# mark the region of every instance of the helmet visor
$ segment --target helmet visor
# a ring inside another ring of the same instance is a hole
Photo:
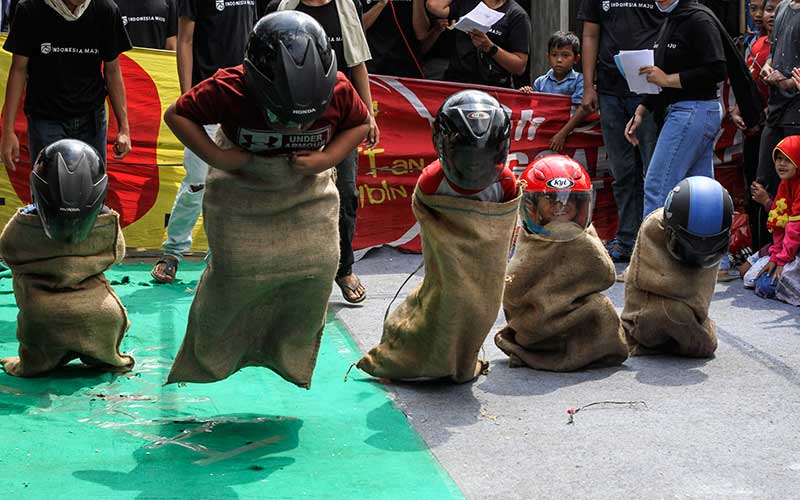
[[[576,192],[566,191],[558,192],[526,192],[521,207],[523,220],[528,231],[534,233],[547,233],[549,225],[556,223],[568,223],[576,226],[582,230],[587,228],[591,224],[593,208],[593,191]]]
[[[703,268],[709,268],[719,264],[729,245],[730,237],[730,232],[726,231],[710,236],[699,236],[691,233],[682,228],[668,228],[666,242],[668,251],[678,260],[687,264]]]

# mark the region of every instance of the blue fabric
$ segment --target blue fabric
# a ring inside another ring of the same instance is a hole
[[[778,281],[771,284],[772,276],[766,273],[764,273],[755,280],[755,293],[760,297],[768,299],[775,299]]]
[[[34,163],[40,151],[50,144],[59,140],[68,138],[80,140],[94,147],[100,155],[104,163],[106,162],[107,130],[107,123],[105,107],[103,106],[94,112],[68,119],[53,119],[37,115],[27,115],[28,131],[28,141],[31,163]]]
[[[657,2],[655,4],[658,10],[662,13],[669,13],[673,11],[678,5],[680,1],[675,1],[675,2],[665,9],[663,9],[659,6]]]
[[[665,200],[672,189],[684,178],[692,176],[703,176],[713,178],[713,146],[721,124],[721,107],[719,101],[681,101],[668,106],[666,117],[648,168],[644,183],[644,207],[643,216],[647,216],[653,211],[664,206]]]
[[[35,214],[37,213],[36,207],[34,204],[30,204],[28,205],[27,205],[21,209],[21,213],[26,215]]]
[[[625,127],[642,100],[641,96],[622,97],[601,93],[599,97],[601,130],[613,178],[612,188],[618,211],[618,228],[614,239],[627,248],[633,248],[642,219],[643,201],[643,179],[655,147],[659,131],[650,113],[645,116],[637,132],[639,146],[635,147],[626,140],[624,134]]]
[[[583,75],[572,69],[561,81],[555,79],[552,68],[546,74],[539,77],[534,81],[533,89],[538,92],[566,95],[571,96],[571,102],[574,104],[581,104],[583,99],[584,79]]]
[[[722,231],[723,213],[723,195],[720,185],[716,182],[706,177],[693,177],[689,179],[690,207],[687,229],[691,233],[702,236],[716,235]]]

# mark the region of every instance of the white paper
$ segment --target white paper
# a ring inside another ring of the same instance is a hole
[[[644,66],[650,66],[654,65],[654,51],[650,49],[645,50],[625,51],[620,51],[618,55],[622,69],[631,92],[638,94],[657,94],[661,92],[661,87],[646,80],[646,75],[639,75],[639,69]]]
[[[479,2],[474,9],[464,16],[462,16],[454,26],[454,29],[458,29],[467,33],[475,30],[484,33],[488,32],[493,25],[503,18],[505,14],[494,10],[488,7],[483,2]]]

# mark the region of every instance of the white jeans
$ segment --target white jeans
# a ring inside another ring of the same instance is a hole
[[[162,246],[165,254],[173,256],[180,260],[183,254],[191,248],[192,242],[192,232],[202,210],[205,180],[208,172],[208,165],[189,149],[185,147],[184,154],[184,161],[185,175],[181,182],[169,219],[167,227],[167,239]],[[204,125],[207,134],[213,138],[219,125]]]

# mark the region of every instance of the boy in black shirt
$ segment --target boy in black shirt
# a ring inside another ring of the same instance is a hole
[[[364,8],[363,21],[372,58],[367,64],[367,69],[371,73],[404,77],[423,78],[423,74],[419,59],[421,58],[420,44],[415,35],[412,24],[412,0],[364,0]]]
[[[28,144],[31,163],[46,145],[64,138],[78,139],[91,144],[106,161],[106,129],[105,97],[108,93],[119,127],[114,146],[114,157],[119,160],[126,156],[131,147],[125,92],[118,56],[131,48],[119,11],[111,0],[70,0],[68,4],[61,0],[22,0],[16,7],[12,26],[4,46],[13,56],[7,82],[0,145],[3,162],[13,170],[19,158],[19,142],[13,128],[23,91],[26,95],[24,109],[28,124]]]
[[[175,50],[176,46],[178,17],[176,0],[115,0],[123,17],[123,22],[130,38],[131,42],[134,46],[158,49]]]

